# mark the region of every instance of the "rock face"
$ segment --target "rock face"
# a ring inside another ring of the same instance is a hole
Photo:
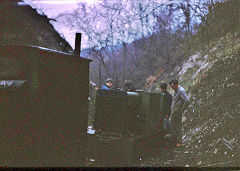
[[[187,89],[188,92],[191,97],[191,104],[186,112],[185,111],[183,122],[183,146],[181,150],[174,149],[166,151],[162,151],[162,156],[157,155],[150,160],[142,164],[144,166],[188,166],[192,167],[211,166],[239,167],[240,145],[240,129],[239,125],[240,121],[240,105],[239,101],[240,85],[240,76],[239,78],[240,68],[239,66],[240,62],[240,42],[238,37],[237,43],[233,44],[231,35],[229,33],[224,39],[224,41],[220,40],[214,43],[214,44],[210,51],[204,54],[199,52],[189,57],[182,65],[175,68],[172,73],[169,73],[166,77],[173,75],[180,80],[180,84]]]
[[[239,147],[239,132],[240,128],[238,123],[240,123],[240,110],[239,99],[240,85],[239,69],[240,57],[239,59],[240,52],[239,45],[231,48],[226,46],[224,50],[215,51],[216,59],[209,70],[202,75],[197,83],[190,90],[192,98],[192,106],[187,113],[189,122],[185,122],[185,134],[184,141],[186,144],[186,148],[203,153],[193,164],[198,166],[211,165],[217,163],[223,163],[227,161],[236,161],[240,154]],[[225,166],[237,166],[237,163],[232,162],[224,165]],[[239,160],[238,165],[239,167]]]
[[[61,51],[66,52],[72,52],[72,48],[56,31],[50,23],[50,19],[47,18],[47,16],[38,14],[36,10],[32,9],[29,5],[24,5],[22,1],[1,1],[0,4],[0,45],[7,44],[30,45],[41,46]]]

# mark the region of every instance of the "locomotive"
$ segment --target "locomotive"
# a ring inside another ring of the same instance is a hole
[[[71,54],[36,46],[2,45],[0,48],[0,92],[1,96],[0,111],[0,134],[1,138],[0,145],[0,165],[11,167],[67,167],[72,166],[74,167],[85,166],[86,154],[88,109],[89,75],[89,64],[90,60]]]
[[[0,145],[1,166],[20,167],[73,167],[86,166],[86,158],[93,158],[102,162],[107,166],[125,166],[134,161],[139,160],[147,149],[149,149],[149,144],[163,142],[163,138],[166,133],[159,125],[159,121],[161,102],[161,93],[148,93],[138,90],[134,92],[129,92],[117,90],[98,90],[94,98],[93,106],[89,105],[89,64],[91,60],[80,57],[80,49],[77,49],[80,44],[79,39],[76,38],[75,55],[41,47],[34,46],[6,45],[0,46],[0,93],[1,97],[0,110],[0,120],[1,124],[0,133],[1,138]],[[87,133],[89,107],[94,109],[95,116],[93,125],[96,133]]]

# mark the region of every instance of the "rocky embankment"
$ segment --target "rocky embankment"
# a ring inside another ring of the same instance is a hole
[[[206,166],[223,167],[240,167],[240,103],[239,99],[240,95],[240,38],[233,44],[230,34],[228,35],[214,44],[213,45],[212,50],[205,54],[198,52],[185,61],[182,66],[176,67],[170,75],[176,74],[183,86],[187,89],[191,99],[191,104],[186,112],[185,111],[183,122],[183,147],[180,149],[163,150],[154,156],[147,159],[140,165],[145,166],[177,166],[202,167]]]

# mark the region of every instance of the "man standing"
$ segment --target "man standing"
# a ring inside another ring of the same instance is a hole
[[[106,81],[106,82],[101,88],[101,89],[108,90],[112,90],[113,88],[113,84],[114,84],[112,79],[110,78],[109,77]]]
[[[190,103],[189,97],[186,94],[186,93],[185,89],[178,84],[178,80],[173,80],[169,83],[171,87],[174,91],[175,91],[172,102],[170,120],[174,130],[173,131],[174,136],[176,139],[176,146],[179,147],[181,146],[182,142],[182,116],[187,107]]]
[[[163,121],[163,125],[165,129],[169,129],[170,127],[169,121],[168,120],[171,113],[172,96],[167,90],[167,84],[165,83],[161,83],[160,87],[161,89],[161,104],[160,109],[161,117],[160,119],[162,124]]]
[[[123,90],[126,91],[132,92],[136,91],[135,87],[132,86],[132,84],[131,80],[125,80],[124,82],[124,86]]]

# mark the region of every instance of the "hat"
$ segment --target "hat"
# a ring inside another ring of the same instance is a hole
[[[106,81],[106,83],[111,82],[112,82],[114,81],[110,78],[107,78]]]

